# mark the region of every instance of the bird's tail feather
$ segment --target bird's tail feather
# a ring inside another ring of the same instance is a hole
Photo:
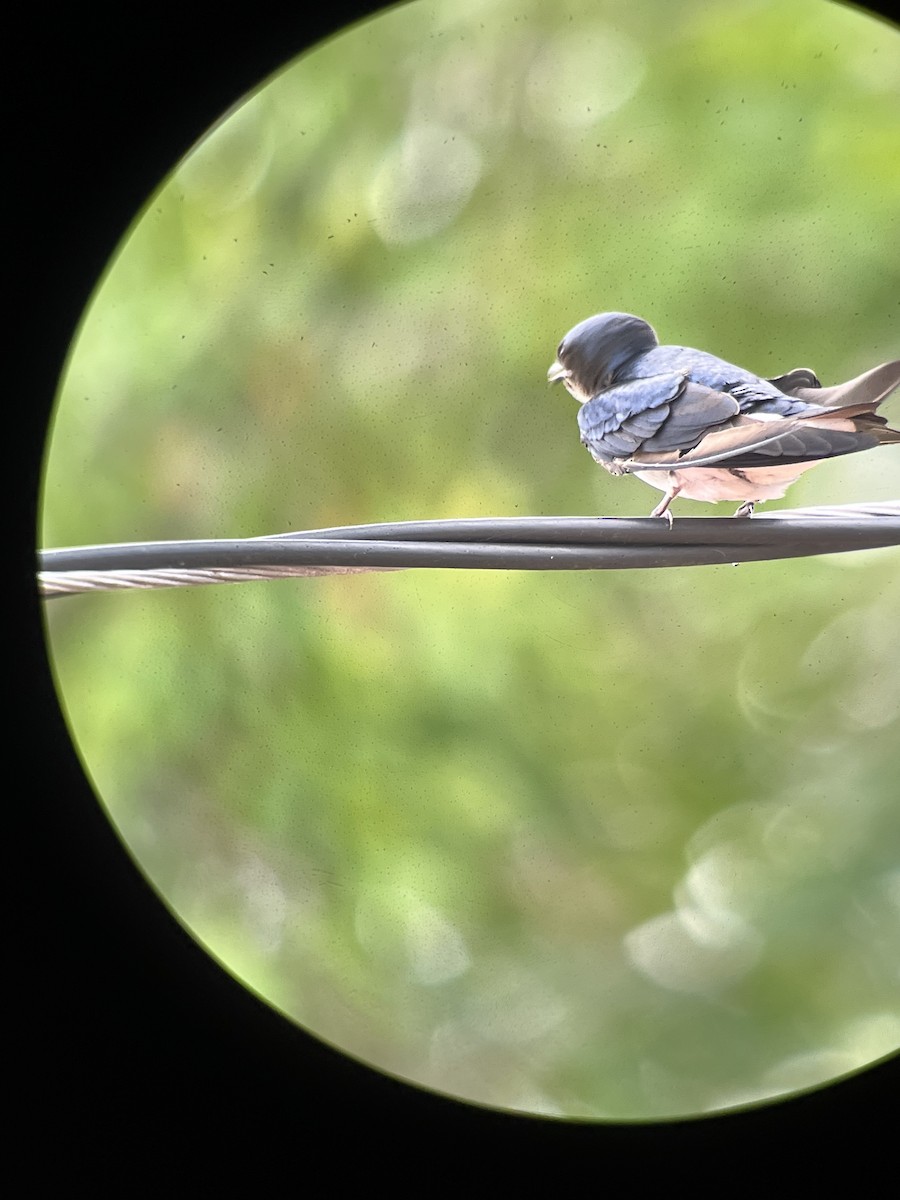
[[[798,369],[781,378],[779,385],[786,394],[810,403],[832,408],[843,408],[849,405],[859,404],[878,405],[900,386],[900,360],[893,360],[882,364],[847,382],[827,387],[803,386],[808,380],[803,377],[813,374],[803,369]],[[800,386],[791,386],[795,379]]]

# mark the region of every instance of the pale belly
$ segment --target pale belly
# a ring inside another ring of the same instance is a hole
[[[746,469],[715,467],[667,471],[635,471],[633,475],[663,492],[677,487],[680,498],[712,502],[724,500],[737,501],[761,501],[783,497],[787,488],[805,471],[818,464],[818,460],[808,463]]]

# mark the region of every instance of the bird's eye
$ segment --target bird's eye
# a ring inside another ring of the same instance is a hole
[[[561,356],[564,346],[564,341],[561,341],[557,349],[557,359]]]

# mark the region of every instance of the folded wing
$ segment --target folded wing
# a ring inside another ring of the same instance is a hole
[[[860,405],[832,410],[831,414],[769,419],[740,417],[727,428],[711,432],[693,449],[683,454],[646,454],[639,452],[619,465],[624,472],[708,467],[721,465],[741,469],[810,463],[870,448],[889,442],[900,442],[900,432],[889,429],[883,419]]]
[[[580,407],[578,418],[583,442],[597,461],[605,465],[614,459],[626,458],[639,452],[685,451],[696,446],[707,431],[721,427],[740,413],[738,402],[726,394],[689,381],[684,372],[671,372],[645,378],[630,380],[607,389]]]
[[[881,365],[846,383],[823,389],[813,371],[800,367],[769,381],[791,398],[780,412],[769,396],[756,406],[749,400],[750,387],[743,384],[723,392],[692,381],[685,371],[673,371],[620,383],[600,393],[581,407],[578,416],[582,439],[596,461],[614,473],[724,466],[740,469],[807,464],[888,443],[900,443],[900,432],[890,428],[876,410],[882,400],[900,385],[900,360]]]

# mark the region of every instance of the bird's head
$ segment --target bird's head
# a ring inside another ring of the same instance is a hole
[[[658,339],[652,327],[643,319],[629,314],[614,312],[590,317],[572,328],[559,343],[556,360],[548,370],[548,382],[562,381],[567,389],[580,403],[584,403],[612,384],[618,372],[633,358],[658,346]]]

